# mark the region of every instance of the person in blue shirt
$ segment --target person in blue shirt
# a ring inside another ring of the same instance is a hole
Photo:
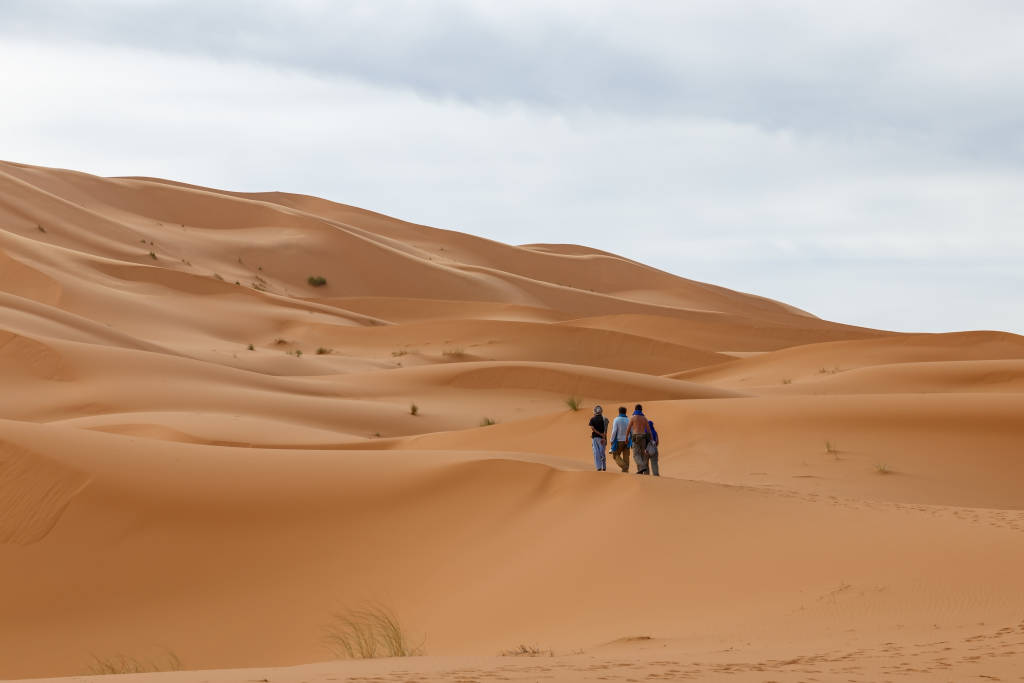
[[[618,415],[612,423],[611,429],[608,435],[608,440],[611,446],[610,453],[613,457],[615,462],[620,468],[622,472],[628,473],[630,461],[629,456],[628,433],[627,435],[629,421],[626,407],[623,406],[618,409]]]
[[[649,450],[648,455],[650,465],[649,470],[649,474],[656,476],[660,476],[659,470],[658,455],[659,437],[652,420],[648,420],[649,429],[651,441],[654,444],[654,448]],[[652,449],[654,453],[650,453]]]

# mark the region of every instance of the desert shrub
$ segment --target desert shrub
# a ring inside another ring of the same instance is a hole
[[[251,343],[247,345],[247,349],[251,351],[255,350],[254,349],[254,345]]]
[[[331,353],[332,349],[324,347],[318,347],[316,351],[317,355],[326,355]]]
[[[582,405],[582,399],[574,396],[570,396],[564,401],[571,411],[578,411]]]
[[[381,605],[371,605],[334,614],[332,622],[325,628],[324,642],[337,657],[353,659],[367,659],[381,657],[401,657],[416,656],[423,653],[423,643],[414,644],[405,631],[401,623],[393,611]]]
[[[111,675],[131,673],[148,673],[166,671],[178,671],[182,669],[182,663],[179,657],[173,652],[167,652],[162,658],[154,660],[142,660],[121,654],[102,658],[93,654],[93,662],[89,665],[88,673],[92,675]]]
[[[417,404],[413,403],[410,406],[410,414],[414,416],[418,415],[419,409]]]
[[[553,650],[547,649],[542,649],[537,646],[529,646],[521,644],[517,647],[509,650],[505,650],[500,653],[501,656],[512,656],[539,657],[543,656],[550,657],[554,656]]]
[[[327,284],[327,280],[322,276],[309,276],[307,279],[308,284],[312,286],[317,287],[323,286]]]
[[[153,260],[156,260],[157,258],[156,254],[152,251],[151,252],[150,250],[149,255]]]
[[[460,358],[466,355],[464,350],[460,347],[455,347],[450,349],[446,349],[442,351],[442,355],[446,357],[453,358]]]
[[[390,353],[394,357],[400,357],[406,355],[407,355],[408,351],[404,350],[395,350]]]
[[[496,424],[495,420],[492,419],[488,417],[484,417],[480,424],[482,426],[490,426]]]

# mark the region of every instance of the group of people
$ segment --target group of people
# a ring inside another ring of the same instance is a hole
[[[642,404],[637,404],[632,415],[627,417],[627,408],[623,406],[618,408],[618,415],[610,424],[599,404],[594,407],[594,414],[588,424],[591,434],[595,468],[599,471],[606,471],[606,447],[610,446],[609,453],[623,473],[628,473],[630,466],[630,448],[637,468],[637,474],[647,474],[659,477],[658,452],[659,438],[653,422],[644,415]]]

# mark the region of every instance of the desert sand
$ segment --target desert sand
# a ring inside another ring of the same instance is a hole
[[[780,302],[674,276],[598,249],[558,244],[511,246],[305,196],[221,191],[151,178],[111,178],[0,162],[0,635],[0,678],[85,677],[101,662],[131,661],[176,672],[131,674],[133,680],[232,682],[554,680],[907,681],[1024,680],[1024,337],[993,331],[905,335],[830,322]],[[587,422],[597,402],[609,410],[643,401],[662,438],[660,478],[593,471]],[[340,661],[324,641],[335,615],[364,604],[386,605],[423,650],[422,657]]]

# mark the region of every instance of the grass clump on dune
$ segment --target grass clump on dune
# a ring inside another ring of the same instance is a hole
[[[89,675],[111,675],[135,673],[148,673],[168,671],[178,671],[183,668],[181,659],[173,652],[168,651],[163,658],[156,660],[142,660],[121,654],[103,658],[93,655],[93,661],[90,665],[88,671]]]
[[[456,348],[446,349],[441,352],[444,357],[455,358],[460,358],[466,356],[464,349],[460,347],[454,347]]]
[[[307,279],[308,284],[315,287],[319,287],[323,286],[327,284],[327,280],[322,276],[309,276]]]
[[[410,406],[410,414],[414,416],[418,415],[419,409],[417,404],[413,403]]]
[[[488,417],[484,417],[480,424],[480,426],[490,426],[496,424],[496,421]]]
[[[324,640],[336,657],[352,659],[368,659],[382,657],[404,657],[422,655],[424,643],[414,644],[405,631],[400,621],[392,610],[380,605],[370,605],[365,607],[334,614],[332,622],[326,627]]]
[[[577,411],[581,409],[582,403],[582,399],[574,396],[570,396],[564,401],[571,411]]]
[[[505,650],[500,653],[500,656],[525,657],[554,657],[553,651],[549,649],[542,649],[537,646],[529,646],[521,644],[517,647],[509,650]]]
[[[332,349],[324,347],[318,347],[317,352],[316,350],[317,355],[325,355],[330,354],[332,353]]]

